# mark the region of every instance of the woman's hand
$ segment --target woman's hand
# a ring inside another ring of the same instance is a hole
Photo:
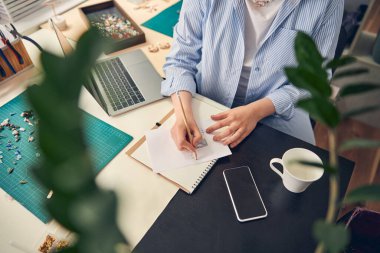
[[[191,152],[196,152],[196,148],[195,148],[202,138],[202,136],[197,125],[195,121],[192,117],[187,116],[188,124],[190,131],[192,135],[192,141],[190,141],[190,139],[188,135],[187,134],[186,126],[182,118],[177,118],[176,122],[172,128],[171,130],[171,134],[173,139],[176,144],[177,148],[182,151],[187,150]]]
[[[174,94],[171,96],[174,108],[175,109],[176,121],[174,125],[171,130],[171,134],[174,141],[176,145],[179,150],[187,150],[194,153],[196,152],[196,145],[202,140],[202,136],[196,123],[193,116],[192,107],[192,96],[190,92],[184,91],[180,91],[180,94],[184,110],[187,120],[188,125],[192,136],[188,136],[186,127],[180,103],[176,94]]]
[[[241,142],[254,130],[256,126],[258,121],[267,116],[274,113],[275,109],[273,104],[270,99],[265,98],[260,100],[244,106],[237,107],[227,111],[211,116],[212,121],[213,120],[217,122],[205,130],[208,133],[212,133],[217,130],[223,128],[224,129],[216,133],[214,137],[213,136],[214,141],[219,141],[226,145],[230,145],[231,149],[235,147]]]

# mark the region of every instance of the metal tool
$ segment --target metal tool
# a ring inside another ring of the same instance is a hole
[[[4,53],[2,49],[0,49],[0,56],[11,70],[12,72],[16,74],[16,71],[12,65],[9,61],[5,54]]]
[[[19,33],[15,27],[11,22],[10,24],[11,28],[7,25],[5,25],[6,29],[12,34],[15,39],[18,37],[19,37],[30,42],[34,45],[41,51],[43,51],[42,47],[34,40],[27,36],[25,36]]]
[[[20,65],[24,64],[24,60],[20,53],[14,48],[12,44],[6,37],[2,31],[0,29],[0,34],[1,40],[5,46],[6,45],[7,45],[18,60],[18,61]]]

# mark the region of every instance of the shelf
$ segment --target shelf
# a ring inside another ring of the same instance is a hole
[[[360,61],[375,67],[380,67],[380,64],[377,63],[373,60],[372,55],[373,48],[377,35],[377,34],[365,31],[362,31],[358,37],[357,42],[353,50],[346,52],[347,53],[355,57]]]

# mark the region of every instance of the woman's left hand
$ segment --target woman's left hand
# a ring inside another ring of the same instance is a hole
[[[224,127],[226,128],[214,135],[213,140],[222,142],[224,145],[228,145],[232,148],[236,147],[239,143],[253,131],[257,124],[258,120],[255,119],[255,115],[253,115],[253,110],[247,105],[234,108],[230,110],[211,116],[212,121],[213,120],[217,122],[206,129],[206,133],[211,133],[215,131]]]
[[[216,115],[212,115],[211,119],[217,122],[206,129],[206,133],[212,133],[218,129],[225,128],[214,135],[213,140],[222,142],[224,145],[228,145],[232,148],[236,147],[240,143],[254,130],[257,124],[261,119],[274,113],[275,109],[273,103],[269,99],[265,98],[247,105],[234,108]]]

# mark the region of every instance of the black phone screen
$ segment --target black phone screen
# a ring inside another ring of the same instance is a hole
[[[227,186],[232,202],[238,220],[242,222],[266,217],[267,213],[266,209],[260,195],[249,167],[246,166],[242,167],[227,169],[223,172]]]

